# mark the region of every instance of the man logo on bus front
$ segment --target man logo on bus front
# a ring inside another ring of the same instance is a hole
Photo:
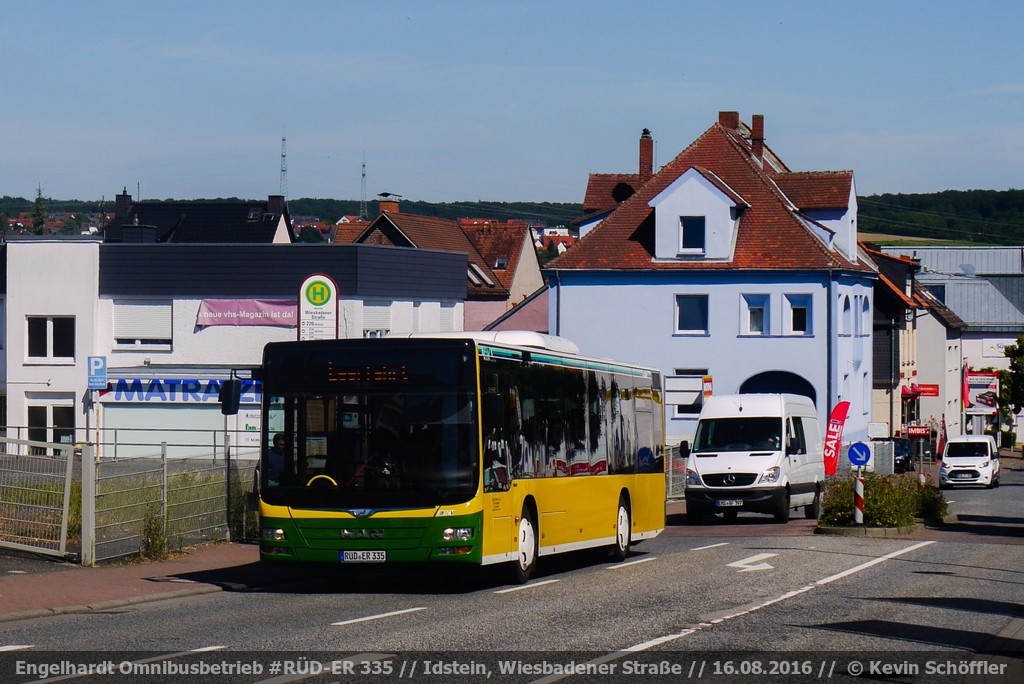
[[[349,509],[349,513],[355,517],[360,518],[368,517],[374,513],[374,509]]]

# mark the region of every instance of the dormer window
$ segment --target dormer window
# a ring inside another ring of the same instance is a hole
[[[701,216],[680,216],[679,221],[679,247],[678,254],[683,255],[703,255],[705,251],[706,240],[705,217]]]

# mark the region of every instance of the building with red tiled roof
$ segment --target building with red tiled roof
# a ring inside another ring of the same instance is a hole
[[[967,324],[916,279],[922,264],[909,256],[889,254],[866,244],[863,251],[876,264],[879,276],[875,290],[874,325],[874,347],[873,422],[886,425],[886,436],[906,436],[906,426],[944,423],[948,435],[963,434],[962,405],[963,331]]]
[[[523,221],[500,222],[488,219],[464,219],[457,221],[400,212],[399,202],[393,198],[380,201],[381,214],[351,241],[361,243],[440,250],[467,254],[467,296],[465,304],[464,331],[483,330],[486,326],[541,287],[544,282],[533,246],[529,225]]]
[[[691,437],[709,378],[714,393],[791,392],[814,399],[822,424],[839,401],[851,402],[845,433],[850,439],[865,438],[871,410],[872,364],[872,291],[877,272],[858,250],[856,196],[852,171],[794,172],[766,145],[763,116],[755,115],[748,127],[735,112],[720,112],[719,120],[664,166],[644,180],[649,130],[641,136],[641,166],[631,193],[621,186],[619,195],[601,204],[599,190],[608,188],[608,180],[591,176],[584,211],[608,211],[605,217],[581,234],[580,242],[547,266],[549,289],[549,333],[572,338],[588,356],[605,356],[661,368],[665,376],[666,433],[674,439]]]

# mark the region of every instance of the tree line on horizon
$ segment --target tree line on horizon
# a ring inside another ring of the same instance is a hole
[[[858,220],[860,233],[893,235],[971,245],[1024,245],[1024,190],[1013,189],[1004,191],[976,190],[910,194],[884,194],[858,197]],[[555,226],[567,225],[582,215],[582,205],[578,203],[474,201],[437,203],[421,201],[402,200],[402,210],[409,213],[453,220],[463,218],[515,219]],[[39,197],[32,200],[4,195],[0,200],[0,218],[15,217],[23,213],[38,213],[41,199],[48,213],[113,213],[113,201],[57,200]],[[328,223],[333,223],[343,216],[359,216],[361,201],[314,198],[288,199],[288,211],[293,216],[315,216]],[[203,202],[252,201],[233,197],[201,200],[164,200],[170,202]],[[377,215],[377,201],[366,203],[370,220]]]

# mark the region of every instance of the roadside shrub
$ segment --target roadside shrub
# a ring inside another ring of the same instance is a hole
[[[142,529],[140,535],[140,558],[155,560],[167,557],[169,550],[169,544],[166,529],[166,523],[159,506],[152,506],[147,509],[142,524]]]
[[[929,478],[926,482],[924,487],[920,489],[919,493],[918,516],[926,520],[942,520],[948,513],[948,503],[939,489],[933,485]]]
[[[945,499],[939,491],[928,482],[924,488],[920,487],[916,477],[911,474],[889,475],[882,476],[875,473],[864,473],[864,527],[908,527],[913,525],[916,517],[931,519],[941,519],[946,513],[947,507]],[[826,485],[819,525],[840,527],[854,526],[854,505],[855,477],[830,479]]]

